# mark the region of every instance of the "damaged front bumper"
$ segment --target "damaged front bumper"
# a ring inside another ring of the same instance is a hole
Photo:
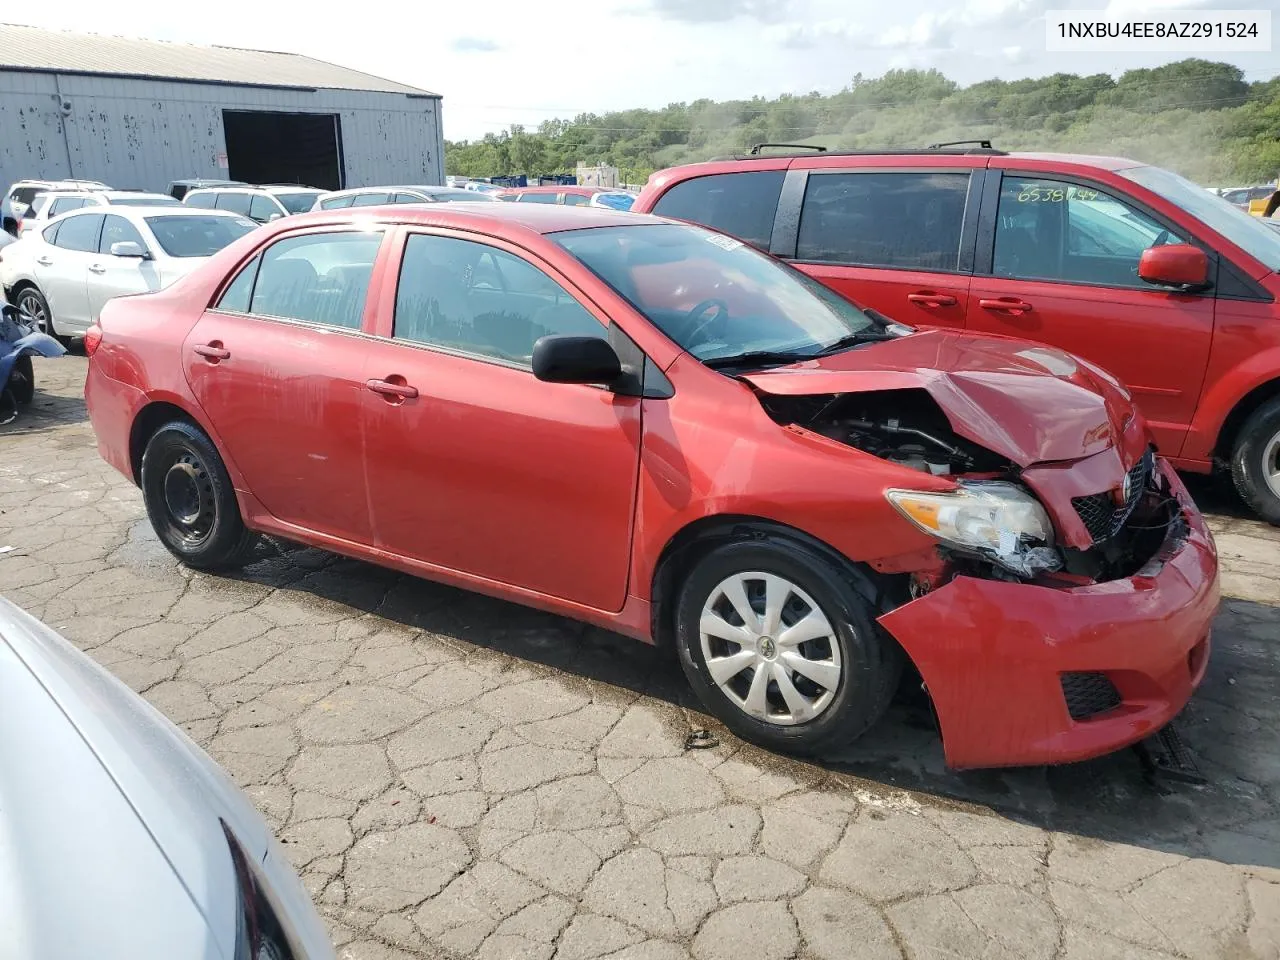
[[[1161,550],[1130,577],[1066,589],[961,576],[881,617],[879,623],[902,645],[921,673],[939,719],[947,765],[955,769],[1071,762],[1106,754],[1146,738],[1168,723],[1181,710],[1202,679],[1208,662],[1211,624],[1219,603],[1218,564],[1213,538],[1186,490],[1167,462],[1157,467],[1181,511],[1182,523],[1172,523]]]

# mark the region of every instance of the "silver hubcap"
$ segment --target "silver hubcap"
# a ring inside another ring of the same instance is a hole
[[[829,707],[843,675],[840,649],[832,624],[816,602],[794,583],[777,575],[761,572],[744,572],[725,579],[711,593],[702,610],[699,629],[702,656],[714,681],[729,700],[757,720],[785,726],[812,721]]]
[[[1280,497],[1280,433],[1276,433],[1270,440],[1264,448],[1262,459],[1263,475],[1268,486],[1275,496]]]
[[[17,306],[20,314],[28,325],[36,327],[40,332],[47,333],[47,315],[40,303],[36,298],[28,294],[20,296]]]

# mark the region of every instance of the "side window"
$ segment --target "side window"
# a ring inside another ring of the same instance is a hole
[[[41,211],[49,204],[49,198],[45,195],[37,195],[32,201],[23,214],[21,219],[36,219]]]
[[[785,172],[778,170],[711,175],[680,182],[661,196],[652,211],[658,215],[698,223],[729,234],[764,250],[768,249]]]
[[[224,192],[217,195],[216,208],[233,212],[248,217],[251,201],[251,195],[243,192]]]
[[[429,202],[427,199],[413,194],[403,193],[395,193],[393,201],[396,204],[417,204]]]
[[[352,206],[354,207],[378,205],[389,203],[389,195],[384,192],[380,193],[362,193],[355,196]]]
[[[56,236],[56,246],[66,249],[77,251],[96,253],[98,249],[99,238],[104,218],[102,214],[81,214],[61,222],[61,227]]]
[[[559,195],[553,193],[524,193],[519,196],[519,202],[530,203],[541,203],[556,204]]]
[[[499,249],[471,241],[415,233],[407,239],[397,292],[393,333],[396,338],[496,359],[530,367],[534,342],[542,336],[558,334],[604,336],[602,325],[555,281],[529,262]]]
[[[345,195],[326,199],[321,202],[321,209],[327,210],[347,208],[351,206],[354,199],[354,195]]]
[[[280,214],[280,209],[270,197],[261,194],[251,195],[248,216],[253,219],[264,222],[268,220],[272,215]]]
[[[214,209],[219,194],[211,192],[205,192],[203,193],[193,193],[186,196],[183,202],[189,206],[202,209]]]
[[[992,272],[999,277],[1057,280],[1076,283],[1151,288],[1137,276],[1139,260],[1148,247],[1170,243],[1186,243],[1186,239],[1169,231],[1152,218],[1110,195],[1089,186],[1054,180],[1005,176],[1001,185]]]
[[[45,229],[42,233],[43,238],[47,243],[56,245],[56,241],[57,235],[61,226],[61,222],[57,222]]]
[[[960,241],[970,173],[868,173],[810,174],[801,210],[796,253],[797,260],[936,270],[955,270],[958,266]]]
[[[257,256],[243,267],[231,284],[227,286],[217,304],[217,309],[240,313],[249,313],[250,300],[261,257]]]
[[[360,328],[371,272],[383,237],[379,232],[312,233],[278,241],[265,251],[253,291],[249,312],[352,329]]]
[[[564,205],[588,205],[590,202],[590,197],[577,194],[565,193],[563,199]]]
[[[49,216],[53,217],[66,212],[84,207],[87,203],[86,199],[75,197],[62,197],[54,200],[50,206]]]
[[[110,254],[112,244],[118,242],[135,242],[145,251],[149,247],[135,226],[125,218],[117,215],[106,215],[98,248],[99,253]]]

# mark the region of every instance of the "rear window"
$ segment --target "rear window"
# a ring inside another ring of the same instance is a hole
[[[12,195],[12,200],[25,204],[29,204],[41,188],[35,187],[20,187],[13,190]]]
[[[655,214],[705,225],[767,250],[770,244],[773,225],[785,172],[778,170],[709,175],[678,183],[660,197],[653,210]]]

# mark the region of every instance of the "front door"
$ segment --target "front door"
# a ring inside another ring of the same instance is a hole
[[[533,377],[530,363],[533,343],[545,334],[607,335],[603,324],[542,268],[511,251],[460,238],[411,232],[406,239],[399,285],[382,297],[381,338],[366,351],[363,401],[370,500],[378,547],[448,569],[608,611],[621,610],[626,594],[641,429],[641,400],[589,386],[544,383]]]
[[[363,465],[363,443],[360,419],[365,390],[362,375],[363,353],[370,341],[362,332],[369,281],[384,234],[375,231],[329,230],[289,236],[276,242],[248,264],[196,324],[183,345],[183,363],[189,384],[250,493],[277,519],[304,529],[364,545],[372,542]]]
[[[119,257],[111,254],[112,244],[119,242],[134,242],[144,251],[148,251],[148,244],[135,226],[127,218],[109,213],[105,218],[98,249],[98,256],[90,258],[87,270],[87,296],[91,321],[96,322],[105,303],[113,297],[158,291],[161,286],[160,270],[155,260],[136,257]]]
[[[52,245],[41,244],[35,255],[35,271],[37,282],[49,305],[55,329],[61,334],[83,333],[91,323],[87,284],[89,264],[96,259],[104,215],[95,213],[75,213],[58,222]]]
[[[1131,205],[1089,184],[1006,173],[1002,179],[990,263],[981,263],[972,285],[968,327],[1042,342],[1078,355],[1115,374],[1131,391],[1164,453],[1177,456],[1194,415],[1210,350],[1214,319],[1213,294],[1182,294],[1145,283],[1136,275],[1142,251],[1154,245],[1188,242],[1185,238]]]

